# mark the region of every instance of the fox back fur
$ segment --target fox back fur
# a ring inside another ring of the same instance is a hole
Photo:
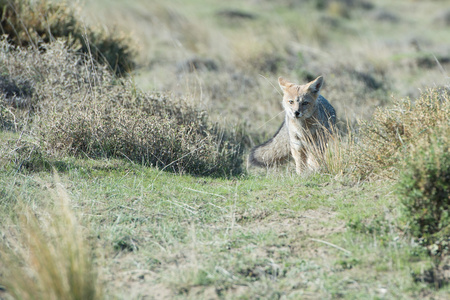
[[[296,171],[299,175],[305,167],[312,169],[318,168],[316,161],[312,156],[310,149],[312,144],[314,144],[315,149],[324,149],[328,135],[333,132],[333,127],[336,122],[336,114],[334,109],[330,103],[323,97],[319,93],[323,85],[323,77],[319,76],[314,80],[304,85],[298,85],[287,81],[281,77],[277,80],[284,93],[282,102],[285,112],[285,120],[273,137],[264,143],[252,149],[250,155],[249,160],[251,164],[262,167],[266,167],[278,164],[287,161],[290,153],[295,161],[296,167]]]

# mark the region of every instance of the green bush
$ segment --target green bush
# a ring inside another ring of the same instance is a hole
[[[106,34],[103,30],[95,30],[86,26],[78,20],[73,9],[64,3],[55,3],[48,0],[0,0],[1,19],[0,24],[1,33],[8,36],[8,40],[11,44],[25,48],[31,46],[38,50],[42,44],[52,42],[59,38],[64,39],[71,48],[92,57],[99,62],[106,63],[119,75],[124,73],[134,68],[134,63],[132,59],[133,54],[128,45],[127,39],[123,36]]]
[[[438,247],[437,252],[448,252],[450,239],[450,137],[450,125],[444,128],[435,132],[430,139],[426,139],[422,140],[421,144],[412,149],[405,168],[401,173],[398,190],[403,206],[403,214],[412,235],[421,239],[426,245],[434,243]]]

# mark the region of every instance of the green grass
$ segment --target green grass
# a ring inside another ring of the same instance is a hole
[[[302,177],[284,173],[265,175],[248,175],[227,179],[172,174],[121,160],[91,160],[66,158],[58,162],[61,181],[71,198],[71,205],[83,226],[89,229],[86,237],[95,250],[95,260],[108,295],[125,299],[162,295],[172,298],[204,299],[211,295],[225,299],[279,298],[283,296],[290,298],[383,298],[410,299],[428,293],[438,298],[449,292],[448,287],[438,290],[424,283],[415,283],[410,273],[418,270],[423,272],[433,264],[431,258],[397,229],[397,200],[392,192],[392,184],[377,182],[348,185],[345,181],[333,179],[325,175]],[[18,203],[25,203],[39,211],[47,206],[46,195],[55,188],[53,175],[47,172],[18,172],[4,169],[0,173],[3,203],[0,214],[6,218]],[[383,216],[382,221],[377,224],[376,216]]]

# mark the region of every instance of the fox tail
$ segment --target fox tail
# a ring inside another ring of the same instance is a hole
[[[287,127],[284,121],[278,130],[273,137],[264,143],[260,145],[255,147],[251,150],[249,158],[249,162],[253,165],[261,167],[265,167],[272,166],[276,164],[284,162],[288,158],[290,154],[289,136]]]

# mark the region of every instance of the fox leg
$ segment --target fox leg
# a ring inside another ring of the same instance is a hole
[[[297,174],[301,174],[302,170],[306,165],[307,161],[307,156],[305,150],[301,147],[292,147],[291,150],[292,155],[294,159],[296,166],[296,172]]]

